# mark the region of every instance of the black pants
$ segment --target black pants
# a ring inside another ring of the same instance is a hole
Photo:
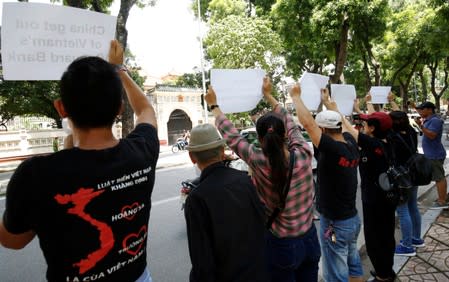
[[[363,226],[367,252],[376,273],[381,278],[396,277],[393,269],[394,261],[394,255],[396,242],[394,237],[395,227],[395,206],[382,197],[376,197],[375,201],[363,201]]]

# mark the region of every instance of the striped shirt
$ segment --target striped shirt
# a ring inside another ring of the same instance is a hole
[[[314,193],[312,169],[312,156],[311,149],[303,137],[299,128],[294,122],[292,117],[285,109],[279,105],[275,107],[274,111],[282,116],[287,129],[288,139],[288,150],[294,150],[296,157],[296,162],[292,174],[289,191],[286,200],[285,208],[282,211],[275,219],[272,225],[271,231],[275,236],[280,238],[289,237],[297,237],[307,232],[312,225],[313,217],[313,197]],[[217,127],[230,148],[243,160],[246,162],[252,171],[252,178],[253,182],[256,187],[259,198],[266,207],[265,211],[267,218],[271,215],[276,205],[278,197],[276,192],[272,191],[272,184],[271,170],[268,158],[264,155],[261,148],[249,142],[239,134],[238,130],[234,126],[223,114],[217,117],[215,122]]]

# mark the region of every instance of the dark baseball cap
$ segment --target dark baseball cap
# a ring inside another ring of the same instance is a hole
[[[420,109],[429,108],[434,109],[436,108],[434,104],[431,102],[427,101],[417,106],[416,109]]]
[[[374,119],[379,121],[380,125],[380,130],[382,131],[386,131],[392,128],[393,123],[391,118],[387,113],[381,112],[375,112],[371,114],[360,114],[360,119],[367,121],[368,120]]]

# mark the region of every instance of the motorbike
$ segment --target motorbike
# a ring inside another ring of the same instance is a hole
[[[172,145],[172,147],[171,149],[173,153],[177,153],[177,152],[186,150],[186,146],[189,144],[182,138],[178,138],[176,143]]]

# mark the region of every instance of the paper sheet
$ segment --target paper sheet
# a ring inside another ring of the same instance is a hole
[[[260,69],[212,69],[210,78],[211,84],[217,96],[217,103],[222,111],[225,113],[236,113],[249,111],[254,109],[263,96],[262,91],[263,79],[265,75],[265,71]]]
[[[389,86],[372,86],[370,90],[371,100],[372,104],[387,104],[388,102],[388,95],[391,90],[391,87]]]
[[[310,111],[316,111],[321,102],[321,89],[326,87],[330,77],[317,74],[305,72],[301,77],[299,81],[301,88],[301,97],[304,104]]]
[[[1,42],[3,73],[5,80],[59,80],[62,74],[70,63],[80,56],[99,56],[106,59],[109,51],[110,41],[115,38],[116,17],[104,14],[71,7],[38,3],[16,2],[18,3],[3,3]]]
[[[346,116],[348,116],[352,115],[353,111],[354,101],[356,98],[356,92],[355,87],[354,85],[338,84],[331,84],[331,96],[332,98],[336,103],[340,113]]]

